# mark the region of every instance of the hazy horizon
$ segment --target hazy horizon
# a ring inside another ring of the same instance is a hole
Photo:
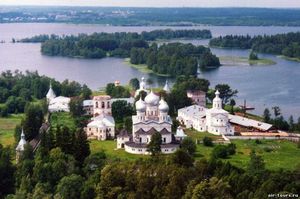
[[[79,6],[106,7],[171,7],[188,7],[203,8],[230,7],[261,8],[300,8],[300,0],[289,0],[288,2],[280,0],[266,0],[259,2],[253,2],[253,0],[245,0],[242,2],[238,0],[159,0],[153,0],[150,2],[146,0],[128,0],[124,1],[120,0],[61,0],[24,0],[21,2],[18,0],[0,0],[0,6]]]

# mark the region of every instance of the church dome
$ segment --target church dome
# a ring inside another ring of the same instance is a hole
[[[145,90],[146,88],[146,83],[144,77],[141,78],[140,86],[139,84],[140,88],[138,89],[142,90]]]
[[[153,105],[154,106],[158,104],[159,100],[159,96],[158,96],[155,94],[154,94],[152,90],[151,91],[145,98],[145,102],[150,105]]]
[[[166,101],[162,98],[159,103],[159,108],[158,106],[159,110],[159,111],[164,112],[168,112],[169,111],[169,107]]]
[[[52,84],[50,82],[50,87],[46,95],[46,98],[49,99],[54,99],[56,97],[55,93],[52,88]]]
[[[143,101],[141,97],[135,104],[136,110],[140,112],[144,112],[146,110],[146,106],[144,101]]]

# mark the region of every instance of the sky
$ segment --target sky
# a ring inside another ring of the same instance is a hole
[[[261,1],[253,0],[0,0],[0,5],[36,5],[45,6],[49,5],[64,6],[102,6],[139,7],[256,7],[289,8],[300,8],[300,0],[259,0]]]

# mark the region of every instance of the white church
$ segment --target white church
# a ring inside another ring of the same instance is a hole
[[[151,91],[145,98],[145,102],[141,97],[135,104],[136,110],[136,115],[132,115],[132,136],[128,136],[125,132],[118,136],[117,141],[117,145],[119,149],[124,147],[126,152],[134,154],[150,154],[147,150],[147,146],[151,140],[152,135],[156,132],[160,132],[162,139],[161,152],[167,154],[172,153],[176,151],[179,145],[174,142],[175,140],[171,130],[172,120],[170,116],[168,115],[169,107],[166,101]]]
[[[204,132],[206,131],[213,134],[218,135],[234,135],[235,130],[229,121],[229,113],[222,108],[222,99],[218,96],[220,95],[219,91],[215,91],[215,97],[213,100],[213,104],[211,109],[208,109],[202,106],[196,105],[189,106],[178,110],[178,115],[177,120],[188,128],[193,128],[200,132]]]
[[[49,89],[46,95],[46,97],[48,104],[48,108],[49,112],[68,112],[70,111],[69,104],[71,99],[69,97],[59,96],[57,97],[54,91],[53,92],[51,81],[50,84]]]

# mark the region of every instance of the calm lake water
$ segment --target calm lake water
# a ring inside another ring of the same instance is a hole
[[[127,84],[130,79],[135,77],[140,78],[144,76],[147,78],[151,78],[154,82],[153,86],[163,85],[166,78],[158,77],[154,75],[144,74],[126,65],[123,59],[113,58],[107,58],[99,60],[91,60],[57,57],[50,57],[41,55],[40,50],[40,44],[13,44],[9,42],[13,38],[19,39],[39,34],[57,34],[62,35],[83,33],[104,32],[135,32],[148,31],[156,29],[171,28],[169,27],[116,27],[97,25],[52,24],[0,24],[0,39],[7,42],[0,45],[0,71],[10,70],[14,70],[18,69],[22,71],[28,70],[32,71],[36,70],[40,73],[57,79],[61,81],[65,79],[75,80],[81,83],[85,83],[94,90],[103,87],[108,83],[118,80],[123,84]],[[293,115],[296,117],[300,117],[300,63],[284,60],[272,55],[258,55],[264,57],[274,60],[278,64],[271,66],[224,66],[214,70],[206,71],[202,71],[199,77],[208,79],[213,86],[219,83],[227,83],[233,88],[239,91],[238,96],[236,99],[239,105],[246,99],[248,104],[257,108],[253,113],[261,114],[265,107],[280,106],[285,116]],[[214,37],[222,35],[233,34],[251,35],[266,34],[273,34],[300,31],[300,27],[259,27],[199,26],[197,27],[170,27],[174,29],[201,29],[205,28],[211,30]],[[237,50],[211,49],[218,56],[243,56],[247,57],[249,53],[247,50]],[[185,43],[192,43],[198,45],[207,45],[208,40],[184,40]]]

